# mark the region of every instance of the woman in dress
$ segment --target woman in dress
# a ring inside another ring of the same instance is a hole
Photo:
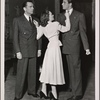
[[[60,46],[62,46],[62,44],[59,39],[59,31],[64,32],[69,31],[70,29],[70,27],[69,14],[66,14],[66,19],[65,24],[67,25],[63,26],[58,23],[60,22],[54,21],[54,16],[51,11],[47,10],[41,15],[40,21],[41,19],[41,24],[38,28],[38,24],[35,20],[34,23],[36,25],[38,33],[37,35],[37,39],[39,39],[44,34],[45,36],[49,41],[45,54],[43,62],[41,74],[39,80],[42,84],[42,88],[40,94],[40,96],[44,96],[46,99],[47,95],[46,85],[49,84],[51,86],[51,90],[50,95],[56,100],[57,98],[57,94],[56,85],[61,85],[65,84],[63,68],[62,59],[61,53]]]

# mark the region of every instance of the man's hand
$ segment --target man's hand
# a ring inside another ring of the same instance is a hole
[[[21,52],[17,52],[19,53],[16,53],[17,59],[22,59],[22,55]]]
[[[42,56],[41,55],[41,50],[38,50],[37,58],[38,57]]]
[[[90,55],[91,53],[89,49],[86,50],[86,55]]]

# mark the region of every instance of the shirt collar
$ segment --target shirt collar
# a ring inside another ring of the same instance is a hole
[[[70,16],[72,14],[73,8],[70,9],[65,11],[68,12],[69,12]]]
[[[24,13],[25,18],[29,21],[29,17],[32,17],[30,16],[29,16]]]

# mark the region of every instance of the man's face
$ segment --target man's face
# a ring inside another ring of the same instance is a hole
[[[65,10],[68,10],[70,5],[68,2],[68,0],[63,0],[62,4],[62,8]]]
[[[25,13],[29,15],[33,14],[34,6],[32,2],[27,2],[26,7],[24,7],[24,9]]]

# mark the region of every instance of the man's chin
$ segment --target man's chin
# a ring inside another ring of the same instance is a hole
[[[33,12],[30,13],[33,14]]]
[[[67,9],[63,8],[61,9],[65,10]]]

